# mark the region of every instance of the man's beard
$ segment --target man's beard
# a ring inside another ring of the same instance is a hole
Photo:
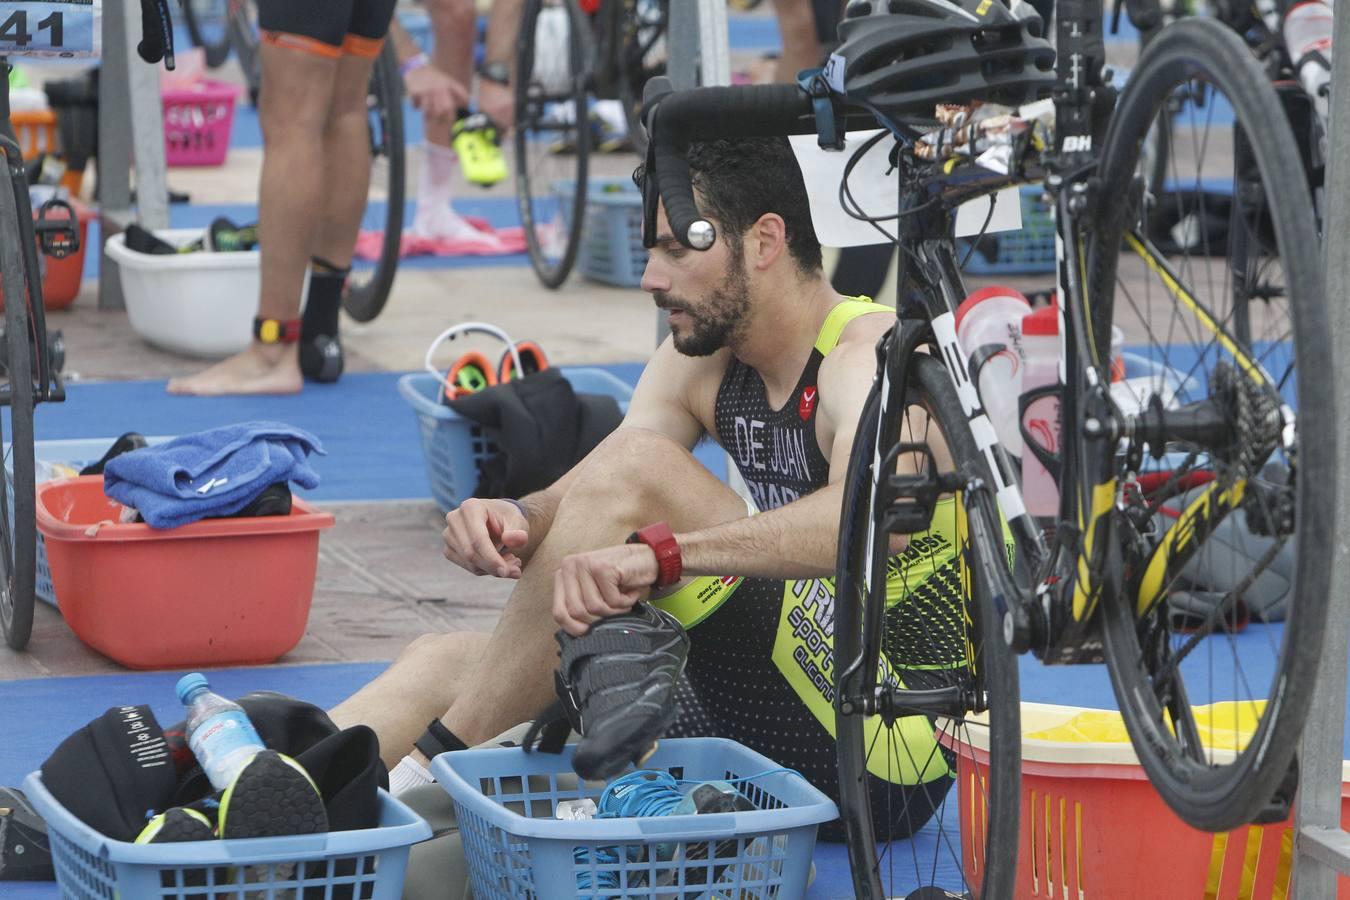
[[[665,293],[653,294],[658,308],[684,312],[688,320],[687,327],[683,333],[672,328],[674,347],[683,355],[694,357],[708,356],[730,345],[744,325],[749,313],[748,281],[743,263],[733,252],[723,285],[711,293],[696,312],[688,301]]]

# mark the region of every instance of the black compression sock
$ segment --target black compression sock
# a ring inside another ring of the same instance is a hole
[[[316,257],[312,261],[310,280],[305,308],[302,315],[300,347],[300,365],[303,376],[322,382],[336,381],[343,369],[343,360],[339,336],[339,317],[342,291],[349,271]]]

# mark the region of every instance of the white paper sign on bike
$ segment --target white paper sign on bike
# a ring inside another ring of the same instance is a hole
[[[840,152],[820,150],[815,134],[790,136],[789,140],[802,172],[810,203],[813,225],[822,246],[838,248],[882,243],[886,240],[870,223],[851,217],[840,204],[840,184],[845,167],[858,147],[877,134],[879,130],[848,132],[845,149]],[[852,198],[863,213],[873,217],[895,216],[898,208],[898,183],[889,161],[893,140],[883,139],[869,149],[850,173],[848,183]],[[1022,228],[1019,191],[1014,187],[998,193],[993,215],[988,221],[987,233],[1015,230]],[[958,207],[955,225],[956,237],[979,234],[989,213],[989,198],[981,198]],[[879,224],[893,234],[895,223],[894,219]]]
[[[102,0],[0,0],[0,57],[39,57],[65,59],[98,58],[101,54],[101,16]]]

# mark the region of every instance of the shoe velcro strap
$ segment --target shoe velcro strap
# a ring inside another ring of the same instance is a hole
[[[628,630],[593,630],[582,637],[561,642],[561,667],[563,671],[571,672],[576,663],[594,656],[631,653],[640,654],[649,654],[661,648],[667,640],[665,635]]]
[[[584,699],[583,706],[590,706],[589,701],[596,692],[626,686],[639,687],[651,672],[651,665],[643,660],[632,662],[615,662],[602,665],[594,664],[584,667],[577,675],[574,683],[577,694]]]
[[[564,748],[567,736],[573,729],[574,725],[570,720],[567,707],[562,701],[556,701],[536,719],[532,723],[526,733],[522,745],[525,752],[539,752],[560,754]]]

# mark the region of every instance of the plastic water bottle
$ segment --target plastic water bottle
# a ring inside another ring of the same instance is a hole
[[[955,315],[957,336],[972,379],[976,382],[981,402],[1000,441],[1009,453],[1016,456],[1021,454],[1023,441],[1018,426],[1019,398],[1021,394],[1025,358],[1022,343],[1022,321],[1032,310],[1025,296],[1010,288],[991,286],[973,292],[960,304]]]
[[[186,729],[188,744],[213,787],[220,792],[228,788],[243,767],[257,754],[266,748],[241,706],[212,692],[206,679],[201,673],[192,673],[182,677],[177,684],[177,695],[187,709]]]
[[[1325,124],[1328,118],[1331,71],[1333,55],[1333,5],[1323,0],[1306,0],[1289,9],[1284,18],[1282,31],[1289,57],[1304,89],[1313,100],[1317,114]]]

